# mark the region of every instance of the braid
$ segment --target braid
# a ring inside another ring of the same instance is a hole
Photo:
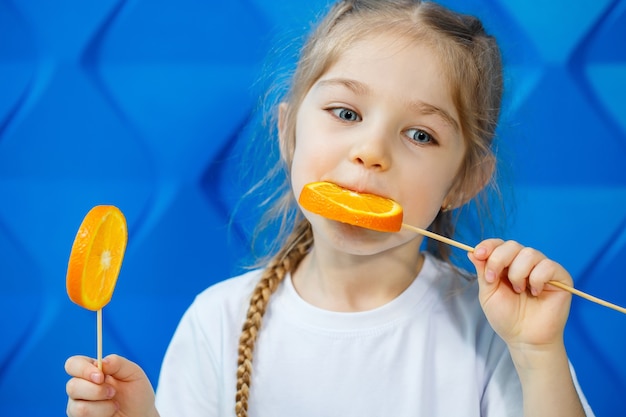
[[[275,291],[280,283],[289,272],[293,273],[312,245],[313,241],[310,223],[304,218],[294,229],[288,238],[285,246],[272,260],[266,268],[252,294],[249,307],[239,340],[237,375],[237,385],[235,410],[237,417],[247,417],[249,392],[251,381],[253,354],[255,344],[270,297]]]
[[[430,41],[440,54],[452,86],[453,101],[462,121],[461,129],[467,145],[467,154],[450,195],[458,196],[460,204],[465,204],[465,190],[483,186],[465,179],[476,178],[477,167],[488,181],[491,176],[495,160],[491,151],[491,146],[499,113],[502,90],[501,65],[499,51],[493,39],[486,34],[480,22],[473,18],[457,14],[431,1],[411,0],[338,0],[304,44],[284,102],[289,104],[283,115],[280,143],[281,166],[290,174],[296,145],[296,121],[300,106],[310,89],[354,42],[387,30],[416,41]],[[247,314],[239,339],[235,412],[237,417],[247,417],[254,347],[269,300],[287,274],[294,271],[313,244],[313,236],[310,223],[304,219],[299,221],[287,239],[286,244],[268,264],[252,294]],[[286,192],[276,205],[274,213],[282,215],[281,228],[292,219],[290,210],[297,206],[288,186]],[[451,213],[441,212],[432,225],[433,230],[452,236],[454,231]],[[449,246],[441,244],[434,253],[445,260],[449,257]]]

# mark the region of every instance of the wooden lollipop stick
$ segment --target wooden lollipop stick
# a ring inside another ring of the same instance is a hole
[[[411,230],[417,233],[433,239],[464,250],[468,252],[473,252],[474,248],[470,246],[456,241],[424,229],[402,223],[402,227],[406,229]]]
[[[98,309],[97,312],[97,365],[99,370],[102,370],[102,314],[102,309]]]
[[[549,284],[567,291],[593,302],[620,312],[626,314],[626,308],[621,307],[612,303],[608,302],[593,296],[568,286],[567,285],[557,281],[549,281],[548,284]]]
[[[590,295],[567,285],[557,281],[548,281],[549,284],[598,304],[620,312],[626,314],[626,308],[621,307]],[[413,231],[422,235],[464,250],[468,252],[474,252],[474,248],[470,246],[432,232],[424,229],[402,223],[402,227],[409,230]]]

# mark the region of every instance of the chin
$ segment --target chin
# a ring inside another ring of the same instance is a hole
[[[405,244],[409,241],[415,240],[415,234],[409,233],[396,233],[380,232],[348,224],[322,218],[310,219],[313,228],[315,239],[315,245],[330,245],[336,250],[345,254],[362,256],[375,255],[382,253]]]

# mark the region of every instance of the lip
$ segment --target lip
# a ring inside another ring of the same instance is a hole
[[[374,191],[370,188],[364,186],[358,185],[356,186],[348,185],[345,183],[340,182],[326,179],[322,180],[328,182],[333,183],[342,188],[359,194],[370,194],[375,195],[386,198],[390,199],[392,198],[380,192]]]

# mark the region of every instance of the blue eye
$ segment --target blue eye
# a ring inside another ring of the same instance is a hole
[[[413,141],[419,144],[437,143],[432,135],[423,130],[419,129],[410,129],[406,131],[406,135]]]
[[[333,108],[335,109],[331,109],[332,113],[339,118],[346,121],[354,122],[361,121],[361,118],[359,114],[352,110],[344,108]]]

